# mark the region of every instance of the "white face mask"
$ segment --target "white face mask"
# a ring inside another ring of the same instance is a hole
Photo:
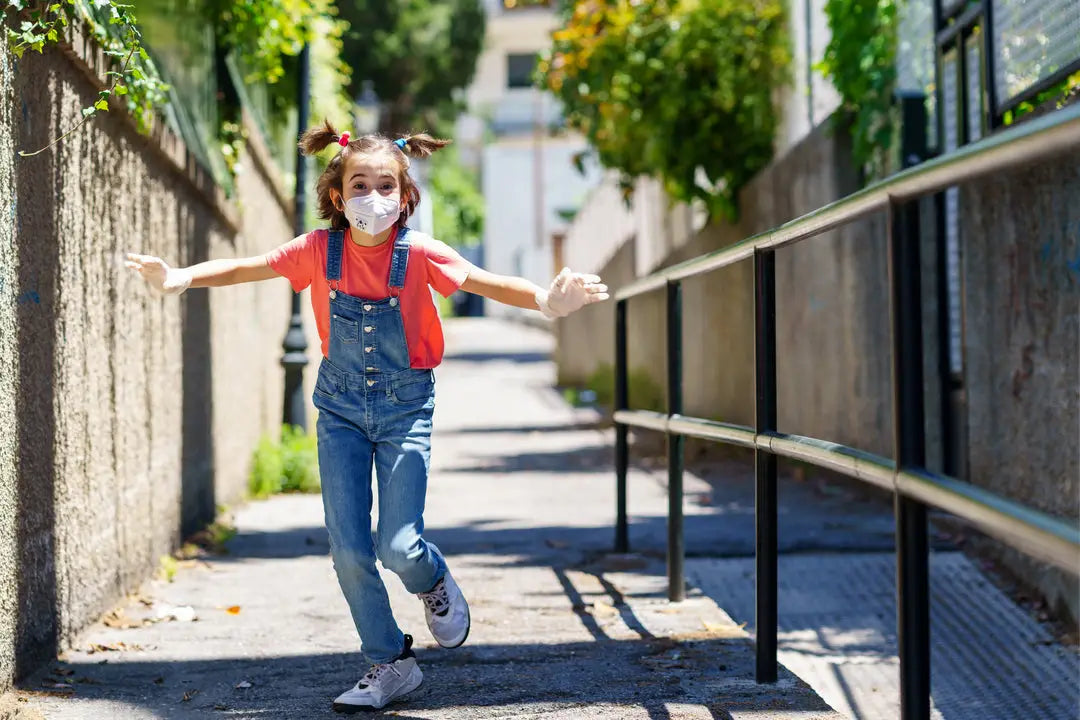
[[[400,215],[400,193],[395,193],[386,197],[375,191],[372,191],[365,195],[351,198],[345,204],[344,213],[351,226],[357,230],[374,236],[389,228],[396,222]]]

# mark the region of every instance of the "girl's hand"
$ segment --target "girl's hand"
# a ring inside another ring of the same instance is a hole
[[[152,256],[128,253],[125,266],[138,272],[149,285],[157,292],[169,295],[179,295],[189,288],[192,281],[192,275],[190,271],[180,268],[172,268],[160,258]]]
[[[569,268],[563,268],[561,272],[554,278],[548,291],[542,291],[536,294],[537,304],[543,314],[549,318],[565,317],[586,305],[605,300],[609,298],[607,285],[602,284],[599,276],[572,272]]]

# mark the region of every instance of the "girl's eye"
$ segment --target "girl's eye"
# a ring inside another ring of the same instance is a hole
[[[363,183],[355,183],[353,187],[356,190],[363,190],[365,187]]]
[[[383,190],[388,191],[393,190],[394,186],[393,184],[387,183],[380,188]]]

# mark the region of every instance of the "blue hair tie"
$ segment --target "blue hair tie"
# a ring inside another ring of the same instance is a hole
[[[399,149],[404,150],[406,145],[408,141],[404,138],[400,138],[396,140],[395,139],[394,143]]]

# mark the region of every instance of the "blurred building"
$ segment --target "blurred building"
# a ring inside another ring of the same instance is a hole
[[[531,0],[484,0],[488,16],[485,49],[478,62],[475,79],[464,95],[469,112],[459,119],[456,136],[463,162],[480,172],[485,200],[486,220],[483,247],[483,266],[494,272],[524,276],[545,287],[555,271],[555,238],[565,231],[577,210],[583,205],[589,190],[600,182],[601,174],[597,166],[586,163],[583,174],[574,167],[573,157],[588,148],[584,138],[565,130],[560,106],[551,95],[534,88],[532,76],[539,52],[551,46],[550,34],[560,24],[554,2]],[[485,305],[489,315],[514,315],[517,309],[490,303]]]

